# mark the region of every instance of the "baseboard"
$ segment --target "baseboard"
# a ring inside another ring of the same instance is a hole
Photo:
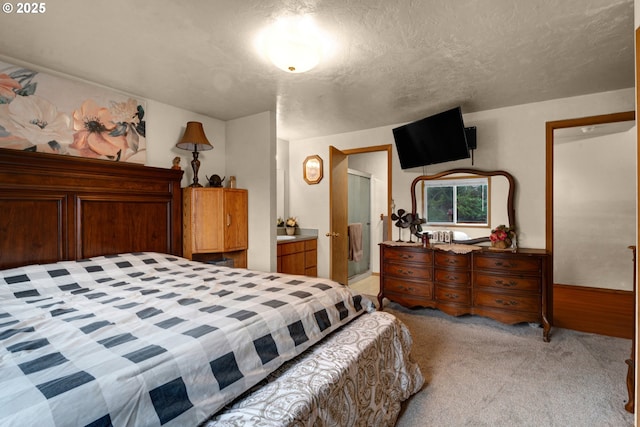
[[[635,296],[633,291],[626,291],[566,285],[554,284],[553,289],[553,325],[557,327],[610,336],[631,339],[634,334],[635,314]]]

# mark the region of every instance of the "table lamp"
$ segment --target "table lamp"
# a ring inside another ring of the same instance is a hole
[[[199,151],[204,151],[213,149],[213,147],[207,139],[203,129],[202,123],[189,121],[181,139],[176,145],[176,147],[193,152],[193,160],[190,162],[193,170],[193,182],[189,187],[203,187],[198,182],[198,171],[200,166],[200,162],[198,159]]]

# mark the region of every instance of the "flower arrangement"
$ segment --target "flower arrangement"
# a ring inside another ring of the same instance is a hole
[[[278,217],[277,220],[277,227],[284,227],[285,225],[285,223],[283,219],[281,218],[283,217]]]
[[[505,225],[498,225],[491,233],[490,238],[492,247],[501,249],[505,249],[511,247],[516,235],[515,229],[508,227]]]
[[[79,84],[73,91],[61,91],[53,89],[60,78],[17,66],[11,66],[0,71],[0,127],[3,133],[0,143],[0,147],[75,156],[140,163],[144,164],[146,156],[146,127],[144,106],[135,99],[129,98],[125,101],[122,96]],[[46,92],[47,96],[41,96],[40,92]],[[61,105],[65,106],[65,111],[61,111]]]
[[[289,217],[285,222],[285,227],[287,235],[294,235],[296,232],[296,228],[298,227],[298,223],[296,218],[294,217]]]

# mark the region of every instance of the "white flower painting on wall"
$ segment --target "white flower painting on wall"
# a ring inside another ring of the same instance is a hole
[[[145,103],[125,95],[96,86],[59,77],[0,62],[0,148],[5,148],[52,153],[110,160],[132,162],[144,164],[146,159],[145,118]]]

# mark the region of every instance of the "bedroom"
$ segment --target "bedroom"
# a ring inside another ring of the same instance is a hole
[[[215,149],[201,156],[202,164],[200,178],[215,173],[221,176],[237,175],[239,187],[248,188],[254,204],[270,208],[250,213],[249,230],[250,240],[248,256],[251,268],[274,271],[276,244],[273,238],[276,213],[272,190],[275,186],[275,162],[267,163],[263,159],[274,159],[277,153],[278,119],[270,106],[227,120],[215,119],[172,104],[168,101],[160,102],[148,96],[149,129],[147,138],[156,145],[148,153],[148,165],[168,168],[175,155],[183,156],[182,166],[187,172],[183,185],[189,182],[188,155],[173,148],[186,122],[190,120],[202,121]],[[562,96],[557,99],[471,112],[465,115],[465,120],[478,126],[484,131],[476,159],[476,166],[487,169],[509,168],[519,180],[521,194],[533,195],[518,204],[519,224],[527,247],[545,247],[544,178],[544,122],[551,120],[634,110],[634,90],[632,85],[581,96]],[[57,6],[48,3],[49,11],[41,17],[29,17],[30,21],[20,24],[16,15],[2,17],[4,43],[0,51],[6,61],[39,67],[44,70],[61,71],[61,59],[46,60],[48,50],[59,52],[43,43],[39,34],[53,32],[62,19],[51,22]],[[344,148],[390,144],[389,131],[393,124],[409,120],[405,119],[379,126],[370,126],[348,132],[336,132],[325,137],[289,138],[289,162],[292,176],[298,175],[297,169],[308,154],[320,154],[328,164],[327,147],[331,145]],[[302,224],[317,228],[321,236],[329,230],[328,218],[312,208],[305,207],[305,199],[296,195],[306,194],[322,207],[329,204],[326,178],[320,185],[309,187],[301,180],[291,180],[289,212],[299,217]],[[395,159],[392,191],[397,207],[409,206],[408,188],[413,175],[401,172]],[[108,78],[99,78],[98,69],[86,71],[75,69],[64,74],[130,93],[138,93],[136,89],[115,84]],[[328,241],[319,238],[318,274],[326,278],[329,273]],[[86,20],[89,12],[77,5],[75,14],[69,11],[68,23]],[[145,79],[145,75],[131,68],[122,72],[131,80]],[[216,103],[232,105],[233,94],[221,94]],[[142,49],[141,56],[152,62],[157,51]],[[103,31],[110,31],[98,13],[91,21],[99,24]],[[185,44],[168,47],[174,53],[190,50]],[[199,58],[187,58],[184,63],[186,68],[198,63]],[[72,40],[77,52],[83,50],[82,40]],[[245,143],[252,140],[249,157]],[[149,15],[154,15],[153,6],[147,6]],[[629,3],[625,2],[620,7],[627,11]],[[192,98],[198,97],[199,93],[190,93]],[[141,40],[144,46],[149,40]]]

